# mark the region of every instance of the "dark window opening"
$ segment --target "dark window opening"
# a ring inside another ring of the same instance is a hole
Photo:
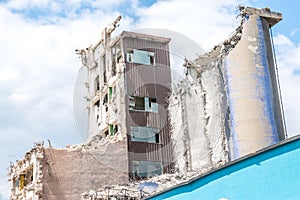
[[[104,106],[107,102],[108,104],[108,94],[105,94],[103,100],[103,104]]]
[[[118,131],[118,125],[115,125],[114,128],[114,132],[117,133]]]
[[[138,97],[137,97],[135,99],[135,109],[138,110],[145,110],[145,103],[144,98]]]
[[[150,105],[155,104],[157,103],[157,100],[154,98],[149,98],[149,108],[153,107]]]
[[[95,79],[94,83],[95,85],[95,93],[100,90],[100,86],[99,77],[98,75]]]
[[[122,57],[120,54],[117,58],[117,62],[118,64],[121,63]]]
[[[126,61],[129,62],[133,62],[133,53],[134,53],[132,49],[128,49],[127,52]]]
[[[106,138],[109,134],[109,131],[107,129],[104,133],[104,134]]]
[[[103,55],[101,60],[102,60],[103,75],[103,82],[106,83],[107,83],[106,68],[106,55]]]
[[[152,65],[156,64],[155,63],[154,54],[153,56],[149,56],[151,66]]]
[[[33,169],[30,169],[30,171],[29,169],[25,175],[25,186],[31,184],[33,180]]]
[[[135,110],[151,112],[158,113],[158,106],[156,98],[142,97],[138,97],[130,96],[129,99],[129,109],[131,110]]]
[[[104,70],[103,75],[103,82],[106,83],[107,83],[106,70]]]
[[[116,74],[116,62],[113,58],[112,65],[112,70],[111,68],[112,72],[111,70],[112,76],[115,76]]]
[[[96,101],[94,105],[98,107],[100,106],[100,99]]]
[[[160,143],[159,138],[159,133],[156,133],[155,136],[155,141],[156,143]]]

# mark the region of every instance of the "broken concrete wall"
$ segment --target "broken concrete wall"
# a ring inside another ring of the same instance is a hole
[[[84,146],[80,146],[77,148],[66,148],[62,149],[46,148],[44,149],[43,172],[43,199],[80,199],[82,193],[87,190],[100,188],[108,185],[120,183],[125,183],[128,181],[127,156],[127,146],[125,142],[111,143],[102,141],[102,143],[88,149]]]
[[[186,61],[187,75],[175,88],[170,99],[170,114],[174,144],[174,151],[177,158],[177,166],[179,170],[193,170],[202,168],[235,159],[275,143],[285,138],[280,96],[278,89],[278,80],[274,63],[274,58],[269,31],[269,27],[281,20],[281,14],[272,12],[267,9],[241,8],[241,24],[231,36],[208,53],[200,56],[195,61]]]
[[[209,58],[209,65],[203,65],[198,69],[189,69],[188,74],[175,89],[170,100],[170,107],[172,126],[172,137],[174,141],[174,149],[177,160],[177,167],[179,171],[186,171],[197,170],[213,166],[219,163],[224,163],[228,161],[228,148],[225,129],[226,105],[227,105],[224,96],[224,88],[221,83],[222,81],[222,76],[218,68],[219,63],[215,62]]]
[[[42,164],[43,156],[43,148],[42,144],[36,144],[35,147],[26,153],[23,159],[18,161],[12,165],[9,169],[9,179],[11,186],[11,193],[10,200],[37,200],[41,199],[43,185],[42,181],[43,177],[42,168],[43,168]]]

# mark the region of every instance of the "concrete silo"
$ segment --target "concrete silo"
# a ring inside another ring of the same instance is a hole
[[[281,100],[274,56],[270,28],[282,19],[282,15],[279,13],[271,12],[268,8],[264,9],[248,8],[241,8],[241,14],[243,18],[242,33],[241,39],[225,58],[224,63],[224,72],[229,112],[230,146],[231,161],[235,159],[275,143],[285,138],[285,127],[282,112]]]

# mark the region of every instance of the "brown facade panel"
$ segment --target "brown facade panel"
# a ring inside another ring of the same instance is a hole
[[[129,161],[128,166],[130,171],[132,172],[132,161],[148,161],[161,162],[162,166],[163,172],[170,172],[173,164],[172,149],[172,144],[170,143],[169,122],[167,110],[168,104],[167,98],[170,94],[171,90],[171,83],[170,60],[168,46],[169,40],[158,38],[159,41],[156,41],[157,38],[151,39],[146,39],[142,37],[132,37],[125,34],[121,40],[124,56],[126,62],[125,77],[127,97],[126,102],[126,109],[129,111],[126,115],[126,122],[128,137],[128,155]],[[131,141],[131,126],[159,128],[159,143],[141,142]],[[128,100],[130,96],[155,98],[158,106],[158,113],[143,111],[129,110]],[[126,58],[134,49],[143,51],[141,53],[150,52],[154,53],[154,64],[146,65],[130,62]]]
[[[158,161],[162,161],[162,154],[161,150],[162,148],[162,144],[149,143],[143,142],[132,142],[130,147],[131,157],[132,160],[139,160]]]

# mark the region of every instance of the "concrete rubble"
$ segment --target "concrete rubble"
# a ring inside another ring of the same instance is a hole
[[[148,196],[152,194],[158,193],[165,190],[181,184],[187,183],[195,178],[205,174],[206,173],[218,168],[224,165],[226,163],[217,163],[213,167],[205,168],[198,170],[186,172],[178,172],[171,174],[165,174],[158,176],[153,177],[146,180],[142,180],[138,181],[130,182],[126,184],[121,184],[105,186],[105,187],[94,190],[87,191],[81,194],[81,200],[89,200],[120,199],[132,199],[136,200],[141,199]],[[153,182],[158,184],[158,187],[152,193],[148,193],[139,189],[140,185],[144,183],[148,183],[149,182]]]

